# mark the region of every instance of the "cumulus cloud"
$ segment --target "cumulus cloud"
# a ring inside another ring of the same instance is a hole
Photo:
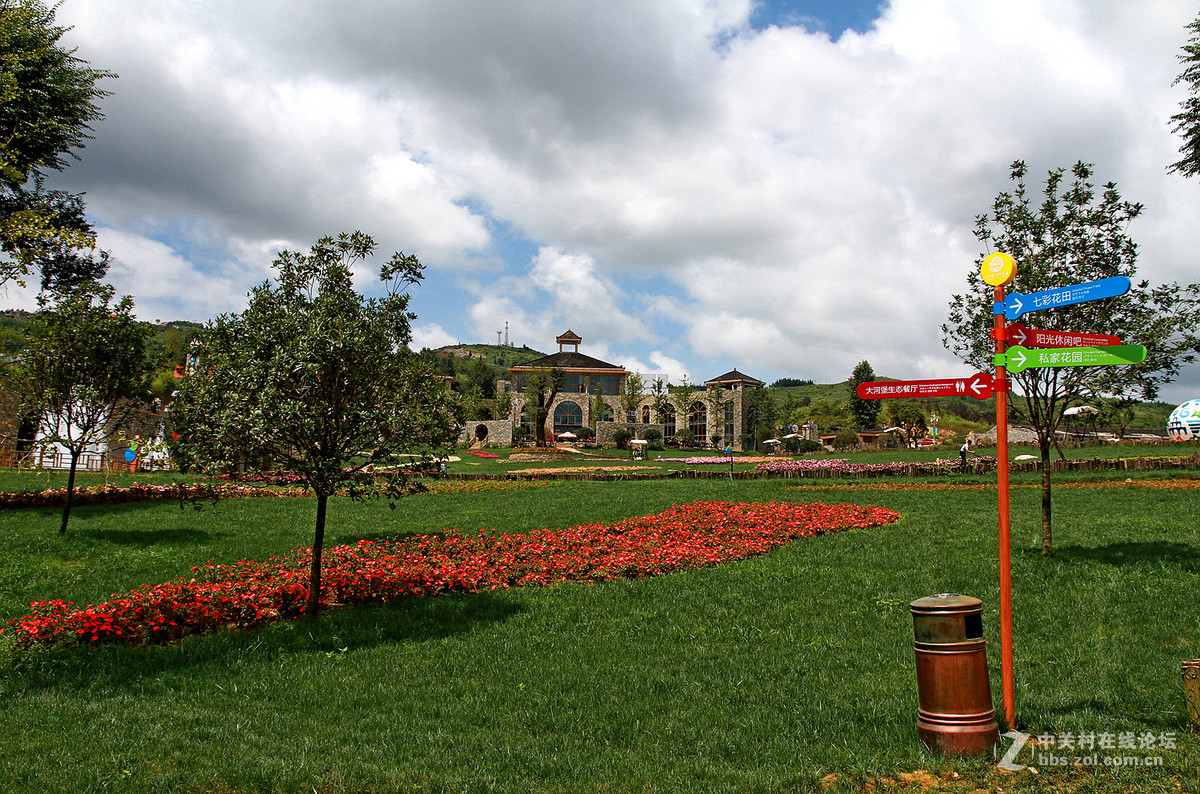
[[[768,381],[783,375],[841,381],[861,359],[891,377],[950,377],[962,367],[941,348],[939,329],[951,294],[971,287],[972,261],[984,251],[971,234],[975,219],[1008,184],[1009,163],[1026,159],[1036,191],[1046,170],[1086,159],[1148,209],[1130,230],[1142,248],[1141,273],[1153,281],[1195,281],[1192,253],[1200,243],[1198,184],[1164,172],[1179,146],[1168,126],[1182,93],[1171,85],[1194,8],[1166,0],[1140,3],[1135,14],[1124,0],[891,0],[871,27],[834,36],[802,26],[751,27],[751,0],[687,0],[481,4],[468,0],[349,4],[317,0],[183,4],[141,0],[73,0],[58,11],[82,57],[121,74],[82,161],[64,174],[65,186],[88,191],[88,209],[104,224],[131,286],[174,314],[232,309],[281,246],[306,248],[319,235],[360,227],[378,238],[382,249],[414,252],[442,278],[437,296],[422,294],[426,337],[487,341],[508,323],[512,340],[543,350],[568,326],[585,337],[584,350],[702,379],[735,367]],[[1186,390],[1200,387],[1200,372],[1188,369]],[[191,286],[171,299],[166,282]]]

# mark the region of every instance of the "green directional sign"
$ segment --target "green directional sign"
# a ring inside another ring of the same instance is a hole
[[[1138,345],[1117,345],[1115,346],[1033,349],[1017,346],[1008,347],[1006,354],[996,355],[994,363],[998,366],[1005,366],[1008,372],[1015,374],[1030,368],[1090,366],[1105,365],[1124,365],[1140,363],[1146,358],[1146,348]]]

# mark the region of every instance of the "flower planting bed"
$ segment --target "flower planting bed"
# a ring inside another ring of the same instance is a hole
[[[725,456],[698,456],[683,458],[669,458],[661,457],[655,459],[664,462],[680,462],[690,465],[705,465],[737,463],[742,464],[758,464],[778,461],[776,457],[760,456],[737,456],[733,457]]]
[[[797,460],[778,460],[757,464],[756,471],[788,474],[795,476],[908,476],[927,474],[942,474],[963,470],[960,460],[940,460],[924,463],[901,462],[872,464],[862,463],[853,463],[848,459],[801,459]],[[967,459],[967,469],[976,473],[993,469],[997,461],[994,457],[979,456]]]
[[[605,525],[585,525],[515,534],[453,532],[443,536],[421,536],[397,542],[363,542],[331,548],[324,555],[322,604],[381,603],[404,597],[479,591],[518,586],[548,586],[567,581],[600,581],[653,576],[687,569],[707,567],[763,553],[801,537],[849,529],[878,526],[898,520],[900,514],[874,506],[772,503],[699,502],[673,507],[661,513]],[[192,569],[191,575],[158,585],[145,585],[109,601],[84,607],[59,600],[34,603],[30,615],[9,621],[5,630],[19,649],[46,647],[67,643],[167,644],[188,635],[254,626],[260,622],[300,616],[304,613],[311,549],[298,549],[291,555],[225,565],[209,564]]]
[[[143,485],[134,483],[127,487],[104,485],[81,487],[75,489],[73,504],[78,505],[109,505],[160,500],[207,500],[223,498],[304,496],[305,490],[298,488],[265,488],[242,484],[185,484]],[[34,492],[0,493],[0,508],[18,509],[23,508],[62,507],[67,490],[60,488]]]

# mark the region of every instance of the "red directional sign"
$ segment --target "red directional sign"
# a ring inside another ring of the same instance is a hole
[[[859,384],[857,388],[858,397],[865,399],[892,399],[967,396],[982,400],[991,397],[995,391],[995,381],[989,373],[977,373],[966,378],[924,380],[868,382]]]
[[[1007,341],[1012,344],[1030,348],[1098,347],[1122,345],[1120,338],[1114,335],[1045,330],[1028,328],[1019,322],[1008,323],[1006,334]]]

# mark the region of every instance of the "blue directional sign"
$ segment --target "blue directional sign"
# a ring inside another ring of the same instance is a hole
[[[1015,320],[1026,313],[1124,295],[1131,287],[1131,280],[1123,276],[1116,276],[1029,294],[1015,292],[1008,295],[1003,303],[993,303],[993,314],[1002,314],[1009,320]]]

